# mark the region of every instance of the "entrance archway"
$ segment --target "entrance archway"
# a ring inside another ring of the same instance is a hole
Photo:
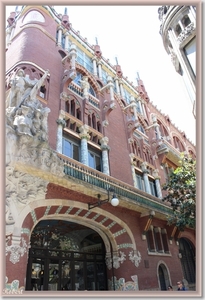
[[[158,274],[160,286],[161,291],[162,290],[167,290],[167,288],[169,284],[169,277],[166,266],[165,265],[161,263],[158,268]]]
[[[179,241],[179,252],[181,255],[181,263],[184,277],[188,282],[189,283],[195,283],[195,273],[196,275],[195,268],[196,270],[195,263],[195,248],[191,242],[188,239],[184,238],[180,238]]]
[[[107,280],[105,258],[105,245],[100,235],[92,229],[80,224],[63,220],[52,219],[54,220],[41,220],[35,227],[31,235],[29,255],[27,270],[26,290],[107,290]]]

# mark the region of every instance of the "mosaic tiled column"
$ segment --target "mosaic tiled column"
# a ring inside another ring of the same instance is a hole
[[[132,105],[133,114],[136,121],[138,120],[137,112],[136,103],[134,96],[130,96],[130,102]]]
[[[160,176],[158,174],[159,171],[156,169],[155,171],[154,169],[153,175],[155,178],[155,183],[157,195],[158,198],[162,199],[162,194],[160,182]]]
[[[124,90],[122,80],[120,79],[119,83],[120,89],[120,93],[122,98],[124,99]]]
[[[100,140],[102,152],[102,161],[103,173],[107,175],[110,175],[109,166],[108,152],[110,149],[110,147],[108,145],[109,139],[106,137],[105,137]]]
[[[61,47],[62,45],[62,33],[63,29],[64,28],[60,27],[58,29],[58,38],[57,45]]]
[[[119,81],[118,77],[117,76],[114,78],[116,89],[117,94],[120,95]]]
[[[159,124],[157,123],[157,119],[155,115],[153,113],[152,118],[152,119],[155,129],[156,129],[157,139],[159,139],[160,141],[161,137],[161,133],[159,128]]]
[[[97,66],[98,64],[98,75],[101,80],[102,78],[102,64],[99,60]]]
[[[57,130],[57,137],[56,150],[58,153],[62,153],[62,149],[63,135],[63,128],[66,124],[66,122],[64,118],[65,118],[65,115],[61,113],[58,120],[56,121],[58,125]]]
[[[114,88],[113,90],[114,86],[111,76],[107,76],[107,82],[109,85],[110,95],[111,101],[114,101]]]
[[[86,125],[82,125],[84,126],[79,127],[80,133],[79,135],[81,139],[81,162],[86,165],[88,166],[89,165],[88,156],[88,144],[87,142],[90,138],[90,136],[88,132],[89,132],[89,127]]]
[[[145,191],[150,194],[151,194],[150,183],[149,184],[148,174],[149,172],[147,168],[147,164],[148,163],[144,162],[141,164],[141,168],[143,173],[143,177],[145,185]]]
[[[65,51],[67,51],[68,53],[69,49],[69,34],[67,31],[65,34]]]

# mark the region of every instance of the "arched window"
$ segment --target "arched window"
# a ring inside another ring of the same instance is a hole
[[[184,27],[187,27],[191,22],[190,17],[189,19],[188,15],[185,15],[182,20],[182,25],[183,23]]]
[[[179,139],[179,138],[175,136],[173,137],[174,145],[178,151],[183,152],[185,151],[185,148],[182,143]]]
[[[45,85],[43,86],[41,86],[40,91],[40,97],[45,99],[46,97],[46,90]]]
[[[94,113],[92,115],[92,126],[95,130],[96,128],[96,117]]]
[[[79,103],[76,99],[72,99],[67,101],[66,100],[65,107],[66,112],[80,120],[81,120],[81,108]]]
[[[182,30],[179,24],[177,24],[175,30],[177,36],[179,36],[179,35],[182,31]]]
[[[88,125],[98,131],[101,132],[101,123],[99,119],[99,115],[94,111],[90,111],[89,115],[88,116]]]
[[[157,122],[159,125],[159,129],[162,137],[166,139],[168,139],[166,138],[170,136],[169,135],[168,131],[165,127],[160,120],[157,120]]]

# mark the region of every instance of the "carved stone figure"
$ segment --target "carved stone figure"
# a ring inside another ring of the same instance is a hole
[[[27,134],[31,136],[32,136],[31,131],[33,114],[31,108],[22,105],[16,112],[16,115],[14,116],[14,120],[13,124],[15,127],[18,134]]]
[[[23,69],[19,69],[15,77],[10,81],[11,89],[9,96],[10,99],[9,103],[9,107],[19,107],[23,101],[29,94],[31,90],[35,85],[37,83],[37,79],[32,81],[27,76],[26,78],[25,73]]]
[[[88,81],[88,77],[87,76],[83,76],[82,80],[80,80],[82,89],[83,89],[83,95],[85,99],[89,99],[88,98],[89,93],[90,85]]]

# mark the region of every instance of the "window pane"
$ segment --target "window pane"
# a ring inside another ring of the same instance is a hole
[[[77,73],[77,75],[73,81],[75,83],[79,85],[80,86],[81,86],[80,79],[81,81],[81,76],[83,76],[79,73]],[[80,63],[80,62],[79,61],[79,63]]]
[[[154,182],[150,182],[150,186],[151,192],[152,195],[157,196],[155,184]]]
[[[95,168],[95,157],[94,156],[90,151],[88,156],[89,160],[89,165],[91,168]]]
[[[71,141],[67,140],[68,139],[63,138],[63,154],[78,161],[79,161],[79,146]]]
[[[72,145],[68,140],[64,139],[63,140],[63,154],[67,156],[72,158]]]
[[[79,147],[77,145],[73,144],[73,159],[74,159],[78,161],[79,161]]]
[[[140,176],[138,175],[136,175],[137,183],[137,188],[141,190],[142,190],[142,181]]]
[[[101,162],[100,157],[96,156],[95,158],[96,164],[96,170],[101,171]]]
[[[185,48],[185,53],[191,66],[194,73],[196,76],[196,42],[195,37]]]

